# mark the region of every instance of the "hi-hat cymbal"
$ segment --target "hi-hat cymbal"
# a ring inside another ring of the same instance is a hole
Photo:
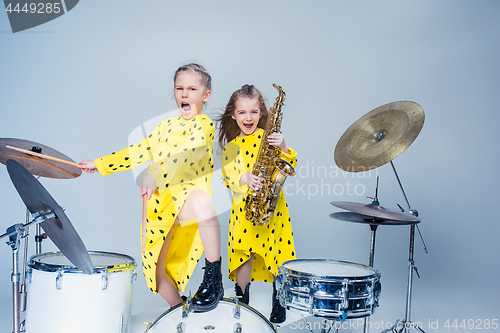
[[[383,207],[379,205],[358,203],[353,202],[339,201],[332,201],[331,204],[336,207],[344,209],[349,211],[367,216],[374,217],[381,219],[390,220],[410,222],[419,223],[420,219],[411,214]]]
[[[8,148],[5,146],[11,146],[27,150],[32,150],[33,147],[37,147],[41,148],[41,154],[69,161],[74,162],[72,159],[56,150],[42,144],[22,139],[8,138],[0,138],[0,163],[5,164],[9,160],[15,160],[25,168],[33,175],[51,178],[66,179],[75,178],[81,175],[82,171],[79,168],[58,162],[33,156],[14,150]]]
[[[48,219],[40,224],[48,236],[67,258],[81,270],[87,274],[92,274],[93,270],[93,265],[84,244],[73,226],[63,210],[40,183],[20,164],[12,159],[6,162],[8,172],[15,187],[31,214],[37,215],[40,212],[45,214],[53,212],[56,217]]]
[[[419,223],[418,221],[401,221],[382,218],[365,215],[357,213],[349,212],[337,212],[329,215],[332,218],[343,221],[358,223],[373,225],[407,225]]]
[[[387,104],[377,108],[369,112],[360,118],[348,128],[337,143],[334,154],[334,159],[338,167],[346,171],[353,172],[359,172],[371,170],[391,161],[404,151],[413,142],[420,132],[424,122],[424,112],[421,106],[416,103],[409,101],[400,101]]]

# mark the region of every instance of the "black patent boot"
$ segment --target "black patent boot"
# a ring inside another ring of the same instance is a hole
[[[249,282],[247,286],[246,285],[245,290],[244,294],[240,286],[238,286],[237,282],[235,285],[235,291],[236,295],[238,298],[238,302],[243,303],[247,305],[249,304],[249,291],[250,285],[251,283]]]
[[[280,304],[277,293],[275,281],[273,284],[273,304],[272,311],[270,315],[270,322],[280,324],[278,323],[283,323],[286,319],[286,309]]]
[[[205,269],[203,280],[198,290],[191,300],[191,308],[197,312],[204,312],[212,310],[217,307],[219,300],[223,298],[224,292],[222,283],[221,262],[221,257],[218,261],[211,263],[205,259],[206,266],[202,268]]]

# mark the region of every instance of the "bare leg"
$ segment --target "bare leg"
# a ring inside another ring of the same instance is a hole
[[[172,307],[182,302],[180,295],[176,286],[173,280],[166,274],[165,269],[165,264],[166,258],[171,240],[173,228],[179,222],[176,222],[167,235],[165,240],[163,244],[157,260],[156,279],[158,293],[166,300],[168,304]]]
[[[219,222],[213,203],[212,199],[209,194],[201,190],[197,189],[191,192],[179,213],[178,216],[180,222],[196,218],[198,221],[200,237],[204,248],[206,259],[210,262],[214,262],[220,260],[220,227]]]
[[[246,286],[249,284],[250,280],[252,266],[252,262],[254,257],[254,253],[250,253],[250,258],[239,267],[238,266],[237,273],[237,281],[238,287],[239,285],[242,290],[245,290]]]

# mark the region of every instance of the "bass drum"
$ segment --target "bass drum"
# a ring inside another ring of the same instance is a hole
[[[378,305],[381,288],[379,273],[370,267],[360,264],[348,262],[322,259],[298,259],[284,262],[279,268],[277,279],[278,292],[282,305],[294,310],[307,312],[317,317],[350,319],[370,316]]]
[[[148,328],[145,333],[162,333],[167,332],[190,333],[205,333],[208,331],[212,332],[231,333],[251,332],[268,333],[277,332],[269,321],[253,308],[245,304],[239,303],[238,305],[228,298],[223,298],[215,309],[207,312],[194,312],[186,313],[182,310],[186,308],[187,303],[185,302],[181,305],[171,309],[163,314],[152,324]],[[185,316],[183,318],[183,311]]]
[[[28,274],[26,321],[26,333],[33,333],[107,333],[114,332],[118,333],[129,332],[133,284],[138,276],[135,272],[136,264],[133,258],[122,254],[103,252],[89,252],[93,267],[93,274],[85,274],[71,263],[61,252],[39,254],[32,256],[28,264],[30,268]]]

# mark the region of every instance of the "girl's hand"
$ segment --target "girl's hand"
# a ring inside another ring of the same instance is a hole
[[[155,186],[155,182],[154,177],[148,174],[143,178],[142,183],[140,190],[140,195],[142,196],[146,195],[148,200],[149,200],[156,189]]]
[[[277,146],[283,152],[287,154],[289,154],[289,151],[287,146],[284,140],[284,138],[282,134],[277,132],[272,134],[267,137],[267,140],[270,145]]]
[[[97,171],[96,166],[93,160],[83,160],[85,161],[81,161],[78,165],[78,168],[85,172],[90,173],[95,173],[93,172]]]
[[[252,191],[256,191],[263,187],[262,183],[263,179],[257,176],[253,175],[252,170],[249,171],[249,172],[243,175],[240,179],[240,186],[244,185],[245,184],[249,186],[249,187]]]

